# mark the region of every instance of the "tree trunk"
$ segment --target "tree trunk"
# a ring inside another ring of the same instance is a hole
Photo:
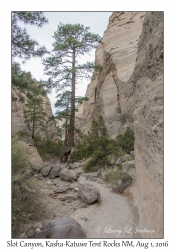
[[[68,145],[68,116],[66,115],[65,129],[65,139],[64,144],[67,145]],[[68,106],[66,109],[66,114],[68,114]]]
[[[74,130],[75,114],[75,82],[76,78],[75,67],[75,48],[73,48],[72,69],[72,81],[71,98],[71,104],[70,121],[70,127],[69,136],[69,140],[68,144],[69,148],[70,149],[74,147]]]
[[[33,113],[34,111],[33,120],[32,133],[32,139],[34,139],[35,133],[35,105],[34,103],[34,108]]]

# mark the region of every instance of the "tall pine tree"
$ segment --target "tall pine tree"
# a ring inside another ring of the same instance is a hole
[[[71,99],[70,122],[70,127],[69,140],[68,145],[70,149],[74,146],[74,134],[75,112],[75,86],[77,82],[78,84],[78,79],[83,80],[83,78],[89,78],[91,73],[95,70],[100,70],[102,66],[89,62],[85,64],[79,65],[77,61],[77,57],[79,57],[89,52],[98,45],[102,38],[99,35],[89,32],[90,27],[85,27],[79,24],[71,25],[73,24],[65,24],[60,23],[53,37],[55,40],[53,44],[53,54],[42,61],[45,67],[45,75],[51,75],[47,83],[47,88],[49,89],[56,88],[57,91],[67,87],[71,87]]]

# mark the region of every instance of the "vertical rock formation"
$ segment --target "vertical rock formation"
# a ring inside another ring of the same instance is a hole
[[[12,133],[15,132],[21,131],[25,132],[29,132],[27,127],[25,123],[24,122],[24,113],[23,115],[24,107],[24,103],[20,102],[17,90],[13,91],[12,89],[13,100],[12,101]],[[45,125],[46,125],[46,131],[39,132],[42,137],[50,138],[51,139],[57,137],[57,131],[55,122],[53,122],[47,121]],[[48,97],[47,96],[43,96],[43,108],[48,117],[50,117],[53,115],[52,112],[50,102]],[[23,94],[24,99],[28,98]]]
[[[135,204],[137,205],[139,214],[139,225],[142,229],[146,228],[156,230],[152,233],[142,234],[143,238],[159,238],[163,237],[163,12],[114,12],[109,19],[109,24],[104,34],[101,44],[96,48],[96,62],[102,64],[103,69],[97,76],[88,86],[86,95],[90,99],[82,104],[81,111],[77,116],[80,117],[79,124],[82,129],[86,134],[91,125],[92,120],[101,115],[103,116],[108,130],[111,137],[115,138],[117,134],[124,132],[127,126],[131,127],[134,131],[135,135],[135,157],[137,177],[137,189],[135,195]]]

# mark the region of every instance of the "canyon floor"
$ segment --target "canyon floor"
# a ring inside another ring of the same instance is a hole
[[[125,190],[124,194],[118,194],[112,191],[112,185],[103,179],[97,178],[95,181],[86,179],[88,174],[83,173],[82,166],[75,171],[81,173],[77,181],[65,181],[59,177],[54,179],[43,178],[36,181],[36,177],[31,177],[32,181],[36,183],[42,194],[42,198],[45,205],[41,210],[41,213],[45,213],[47,215],[47,219],[39,222],[35,222],[31,225],[27,225],[26,231],[31,228],[40,228],[42,223],[56,218],[69,217],[76,219],[80,224],[84,230],[87,238],[141,238],[141,237],[137,230],[138,218],[137,210],[133,203],[133,195],[132,193],[135,187],[134,184]],[[99,189],[101,198],[100,201],[87,205],[81,202],[77,197],[77,193],[79,182],[88,183]]]

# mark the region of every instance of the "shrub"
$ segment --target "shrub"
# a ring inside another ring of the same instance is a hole
[[[79,138],[77,141],[76,150],[70,154],[69,161],[73,162],[81,160],[84,158],[92,157],[91,158],[87,163],[84,168],[85,172],[95,171],[100,167],[104,166],[110,163],[107,156],[111,154],[116,154],[114,155],[118,158],[123,155],[127,152],[133,150],[134,142],[134,135],[131,129],[127,128],[126,132],[123,134],[117,136],[116,140],[110,139],[102,116],[99,116],[98,120],[93,120],[90,131],[89,130],[88,135],[79,134]]]
[[[122,168],[119,168],[119,169],[108,172],[105,175],[105,179],[111,183],[115,185],[115,188],[114,186],[113,191],[117,192],[118,193],[122,193],[127,187],[131,185],[132,181],[132,178],[128,173],[122,172]],[[119,185],[118,186],[118,181],[121,180],[121,184]]]
[[[27,151],[27,148],[25,148],[23,143],[20,141],[19,140],[19,135],[16,133],[15,132],[12,136],[12,174],[15,174],[23,168],[24,170],[24,168],[29,166]]]
[[[46,159],[50,157],[60,157],[63,152],[66,148],[66,145],[65,147],[64,142],[60,141],[56,142],[51,140],[51,139],[42,138],[38,136],[36,137],[35,138],[35,145],[37,149],[39,154],[40,154],[41,158]]]
[[[98,170],[98,168],[103,166],[107,164],[110,164],[107,158],[107,155],[103,152],[99,150],[97,150],[92,154],[92,158],[88,161],[84,167],[84,171],[87,172],[94,172]]]
[[[134,150],[134,141],[135,139],[134,134],[131,128],[127,128],[126,132],[123,134],[116,135],[118,136],[116,138],[117,146],[121,148],[124,152],[129,153],[129,152]]]
[[[22,229],[23,224],[28,223],[34,219],[38,219],[41,217],[40,213],[40,209],[43,205],[40,199],[41,196],[35,185],[31,184],[30,179],[27,179],[25,175],[21,171],[30,166],[28,161],[27,148],[25,148],[25,143],[19,141],[19,135],[13,133],[12,142],[12,234],[13,238],[19,235]]]
[[[77,150],[73,152],[70,156],[69,160],[72,162],[77,161],[81,159],[90,157],[96,151],[101,152],[99,151],[103,152],[102,154],[106,155],[107,149],[109,142],[109,135],[107,134],[107,130],[105,126],[104,121],[102,116],[99,116],[98,120],[97,121],[93,120],[90,131],[89,130],[88,135],[79,134],[79,138],[77,146],[76,144]]]

